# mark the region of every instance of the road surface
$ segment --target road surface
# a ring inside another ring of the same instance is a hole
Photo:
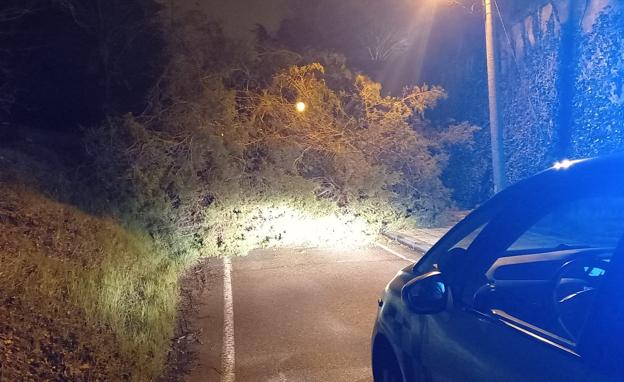
[[[377,309],[377,300],[388,281],[401,269],[421,255],[386,243],[385,248],[375,246],[347,251],[299,249],[258,250],[245,257],[235,258],[231,262],[217,259],[207,262],[205,271],[211,283],[198,298],[197,314],[190,319],[193,326],[201,331],[200,342],[194,347],[198,357],[196,366],[187,381],[191,382],[270,381],[316,381],[341,382],[372,381],[370,365],[370,336]]]

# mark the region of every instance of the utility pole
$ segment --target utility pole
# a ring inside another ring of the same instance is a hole
[[[485,16],[486,52],[487,58],[488,94],[489,116],[491,136],[492,165],[493,173],[494,192],[497,193],[503,190],[506,186],[505,169],[503,130],[498,111],[497,86],[497,72],[495,52],[494,25],[492,4],[492,0],[484,0]]]

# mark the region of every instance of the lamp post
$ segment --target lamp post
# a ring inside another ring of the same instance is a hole
[[[504,157],[504,151],[503,130],[498,111],[497,84],[497,69],[495,53],[494,26],[492,0],[484,0],[485,20],[485,29],[488,87],[488,96],[489,116],[491,139],[491,145],[493,176],[494,192],[497,193],[504,189],[506,181],[504,167],[505,162]]]
[[[504,150],[503,129],[499,113],[497,93],[497,67],[495,47],[495,29],[493,7],[492,2],[497,0],[484,0],[485,23],[486,60],[487,66],[488,98],[489,118],[491,138],[491,146],[493,177],[494,191],[497,193],[503,190],[506,186]],[[460,0],[450,0],[450,2],[461,6]],[[472,8],[468,10],[472,12]]]

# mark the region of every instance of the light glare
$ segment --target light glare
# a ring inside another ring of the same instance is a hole
[[[564,159],[564,160],[556,162],[553,166],[554,169],[557,170],[564,170],[569,168],[575,164],[579,162],[579,160],[574,160]]]
[[[296,103],[296,110],[301,113],[305,112],[306,108],[306,104],[305,103],[300,101]]]
[[[292,207],[282,206],[276,206],[267,208],[261,208],[261,214],[266,221],[253,232],[259,238],[280,238],[272,241],[267,246],[294,247],[308,247],[342,249],[349,249],[362,247],[370,244],[375,237],[369,225],[364,219],[350,215],[340,215],[335,214],[320,216],[304,212]]]

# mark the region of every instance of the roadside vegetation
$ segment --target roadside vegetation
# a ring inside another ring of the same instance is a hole
[[[101,108],[68,140],[60,139],[71,148],[55,142],[63,135],[52,129],[40,137],[7,121],[0,133],[0,302],[0,378],[21,379],[119,380],[152,381],[162,371],[175,322],[180,274],[202,257],[243,255],[253,248],[272,246],[362,245],[374,239],[381,230],[406,224],[428,225],[444,219],[453,202],[441,178],[453,150],[471,148],[477,127],[469,123],[432,123],[426,115],[448,96],[440,86],[408,86],[401,94],[389,95],[365,73],[351,68],[347,57],[334,51],[311,47],[296,51],[260,27],[255,46],[228,40],[218,24],[193,14],[172,23],[165,32],[157,27],[161,40],[148,44],[154,52],[150,56],[128,55],[114,65],[102,56]],[[120,2],[117,13],[103,9],[100,19],[128,23],[109,39],[112,43],[97,48],[119,53],[124,32],[154,28],[152,1]],[[128,102],[138,107],[118,104],[124,76],[135,78],[136,71],[149,72],[142,63],[150,59],[157,62],[139,85],[142,102]],[[88,28],[95,10],[67,0],[59,10],[89,33],[102,37],[103,30]],[[20,97],[4,100],[3,110],[19,110]],[[7,88],[19,89],[19,76],[6,83]],[[305,112],[297,111],[296,102],[306,103]]]
[[[68,380],[82,381],[107,380],[146,380],[159,373],[164,362],[175,316],[177,296],[176,285],[180,267],[142,233],[125,229],[110,219],[91,216],[71,206],[53,201],[24,186],[0,184],[0,265],[0,317],[0,375],[3,380]]]

